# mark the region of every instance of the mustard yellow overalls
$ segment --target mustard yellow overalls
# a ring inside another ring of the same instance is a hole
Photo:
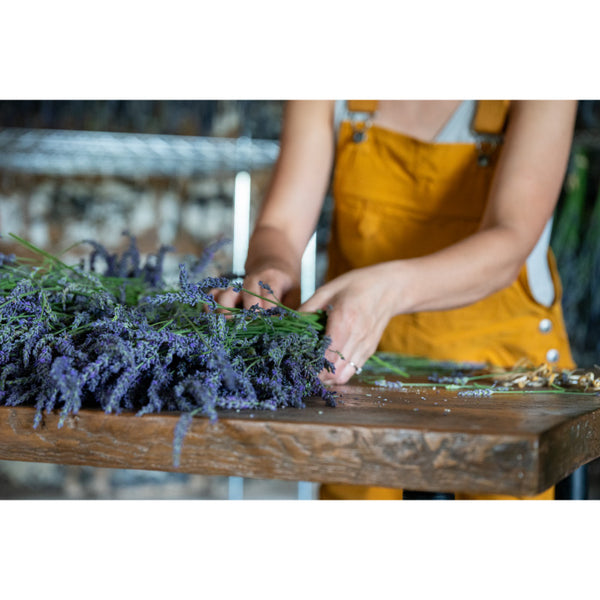
[[[437,143],[427,142],[362,121],[346,120],[341,123],[338,136],[333,184],[334,209],[329,252],[328,280],[347,271],[386,261],[427,255],[463,239],[476,231],[481,220],[501,147],[501,140],[509,105],[508,101],[479,101],[471,128],[482,137],[479,143]],[[382,337],[378,350],[442,360],[482,362],[510,368],[523,358],[538,366],[554,356],[554,364],[563,368],[574,368],[561,308],[561,286],[553,255],[549,250],[548,259],[555,292],[554,302],[548,307],[536,302],[529,287],[525,264],[513,285],[467,307],[449,310],[400,315],[391,320]],[[322,499],[400,499],[402,490],[372,487],[328,484],[321,487]],[[375,113],[377,101],[348,101],[349,112]],[[506,496],[456,494],[457,498],[510,498]],[[555,492],[552,488],[535,499],[552,499]]]

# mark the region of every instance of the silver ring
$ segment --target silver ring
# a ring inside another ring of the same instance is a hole
[[[359,375],[362,371],[363,370],[362,367],[357,366],[353,361],[349,361],[349,364],[354,368],[357,375]]]

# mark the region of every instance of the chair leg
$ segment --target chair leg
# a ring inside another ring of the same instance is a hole
[[[557,484],[555,488],[555,499],[560,500],[587,500],[589,496],[589,486],[587,465],[583,465]]]

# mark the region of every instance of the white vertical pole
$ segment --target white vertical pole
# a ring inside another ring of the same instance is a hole
[[[234,192],[234,217],[232,271],[240,276],[244,274],[244,267],[248,249],[250,233],[250,216],[251,180],[249,172],[242,171],[236,174]],[[311,237],[303,254],[301,265],[301,302],[305,301],[314,294],[316,286],[316,231]],[[229,477],[228,499],[233,500],[243,499],[244,489],[243,491],[244,480],[240,477]],[[299,481],[298,486],[298,500],[308,500],[314,498],[315,483]]]
[[[232,271],[236,274],[243,275],[245,262],[247,255],[250,233],[250,212],[251,190],[251,178],[249,172],[241,171],[236,174],[234,192],[234,211],[233,244]]]
[[[236,174],[234,187],[233,210],[234,210],[232,272],[237,275],[244,276],[244,267],[247,255],[250,233],[251,178],[249,173],[245,171],[241,171]],[[228,500],[242,500],[244,496],[244,479],[241,477],[228,477]]]
[[[316,231],[311,237],[303,254],[301,262],[301,302],[304,302],[314,294],[316,286]]]

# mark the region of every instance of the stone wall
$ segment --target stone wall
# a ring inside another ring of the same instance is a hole
[[[58,253],[84,239],[94,238],[113,251],[121,250],[127,242],[122,233],[127,230],[136,237],[142,252],[154,252],[161,244],[174,246],[175,251],[168,256],[165,265],[167,270],[174,270],[183,256],[200,254],[207,244],[219,237],[232,237],[234,172],[205,173],[183,177],[167,177],[149,174],[128,177],[79,173],[75,176],[17,172],[0,169],[0,234],[14,233],[53,253]],[[248,136],[254,138],[278,139],[283,103],[278,101],[260,102],[218,101],[23,101],[0,101],[0,127],[121,132],[149,134],[224,137]],[[268,184],[270,170],[252,171],[252,223]],[[225,246],[216,259],[215,270],[231,271],[231,246]],[[70,251],[66,258],[75,260],[89,251],[84,245]],[[5,237],[1,243],[5,252],[18,250]]]
[[[5,236],[11,232],[56,255],[85,239],[93,239],[103,244],[111,251],[122,251],[128,242],[122,233],[127,230],[136,237],[141,253],[155,252],[160,245],[170,245],[175,249],[165,258],[165,272],[172,276],[183,258],[190,255],[199,256],[206,245],[222,237],[233,239],[233,201],[234,173],[183,179],[145,179],[141,180],[107,177],[83,177],[71,178],[5,173],[0,172],[0,231],[4,237],[0,243],[3,252],[23,254],[23,248]],[[263,198],[269,178],[269,170],[251,173],[252,223]],[[228,243],[217,253],[210,274],[230,272],[232,246]],[[70,250],[65,256],[65,261],[72,263],[89,254],[89,245],[80,245]]]

